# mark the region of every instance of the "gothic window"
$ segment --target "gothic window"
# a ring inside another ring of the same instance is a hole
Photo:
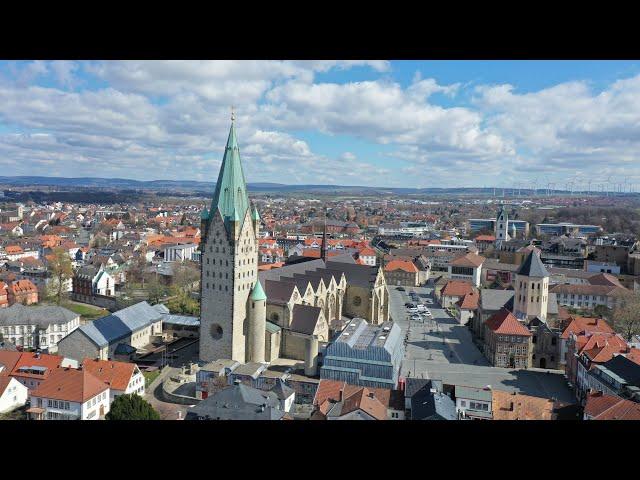
[[[228,260],[226,260],[226,266],[228,266]]]
[[[361,305],[362,301],[361,297],[360,296],[356,296],[355,298],[354,296],[353,302],[354,306],[358,306]]]

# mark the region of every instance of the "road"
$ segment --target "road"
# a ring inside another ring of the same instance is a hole
[[[406,288],[406,292],[398,291],[395,286],[390,286],[390,315],[401,328],[403,337],[407,336],[404,359],[400,374],[405,377],[432,378],[454,385],[466,385],[481,388],[491,385],[505,391],[511,391],[546,398],[554,398],[569,403],[573,403],[573,397],[561,372],[540,369],[516,370],[492,367],[473,342],[471,333],[467,327],[460,324],[438,305],[437,301],[432,295],[433,291],[431,287]],[[434,317],[425,323],[410,321],[409,316],[404,304],[411,301],[408,291],[415,291],[421,299],[432,298],[434,303],[428,307]]]
[[[401,327],[404,336],[408,333],[405,357],[401,374],[405,376],[420,376],[428,372],[429,365],[433,363],[440,364],[466,364],[484,366],[489,366],[488,362],[474,344],[470,332],[466,326],[461,325],[444,310],[438,304],[432,294],[434,290],[430,287],[423,287],[409,288],[404,292],[399,291],[394,287],[390,287],[390,313],[395,322]],[[415,291],[421,299],[432,298],[434,303],[428,307],[432,314],[432,319],[421,322],[411,321],[404,304],[411,301],[408,290]]]

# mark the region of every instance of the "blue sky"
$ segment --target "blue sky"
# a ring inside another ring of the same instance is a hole
[[[307,183],[423,187],[532,185],[560,181],[583,185],[589,182],[626,182],[628,189],[640,183],[640,160],[637,156],[640,128],[640,63],[628,61],[436,61],[218,61],[0,62],[0,175],[90,176],[159,179],[215,180],[229,126],[230,105],[235,105],[241,152],[248,182]]]

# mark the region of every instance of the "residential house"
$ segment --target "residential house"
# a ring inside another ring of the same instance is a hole
[[[492,410],[493,395],[490,387],[480,388],[458,385],[456,385],[454,394],[456,405],[456,412],[459,419],[465,419],[488,420],[492,418]]]
[[[270,391],[266,392],[239,382],[221,390],[203,400],[197,405],[189,409],[184,420],[281,420],[289,418],[287,414],[281,407],[281,403],[276,393]]]
[[[453,307],[456,303],[466,295],[474,291],[474,287],[470,282],[462,280],[450,280],[445,285],[440,294],[440,302],[443,308]]]
[[[136,394],[143,397],[145,393],[145,378],[136,364],[132,363],[85,358],[82,362],[82,368],[109,386],[110,398],[110,404],[118,396],[125,394]]]
[[[597,365],[607,363],[615,354],[626,353],[630,350],[626,342],[620,335],[614,334],[605,334],[599,333],[588,336],[577,336],[573,334],[569,337],[568,350],[568,355],[576,356],[575,394],[579,402],[584,403],[589,389],[589,380],[588,372]],[[571,377],[569,380],[574,381]]]
[[[401,391],[384,388],[365,387],[352,385],[345,382],[325,379],[321,379],[312,403],[316,409],[311,419],[324,419],[328,420],[337,419],[370,419],[367,415],[377,420],[405,420],[404,396]],[[382,405],[383,411],[378,404]],[[355,413],[356,410],[363,411]]]
[[[608,361],[604,363],[595,365],[587,372],[586,387],[589,391],[600,392],[625,398],[638,402],[640,402],[640,362],[639,354],[640,350],[636,349],[630,349],[636,354],[619,354],[615,355]]]
[[[0,370],[0,414],[9,412],[24,405],[28,398],[28,388],[12,377],[5,375],[4,376]]]
[[[600,318],[583,317],[575,315],[571,315],[568,319],[565,327],[560,338],[560,365],[564,366],[568,379],[574,383],[577,370],[576,357],[568,355],[568,341],[571,334],[579,336],[587,336],[595,333],[614,334],[613,330],[604,319]]]
[[[434,380],[407,378],[405,386],[405,399],[409,420],[457,420],[456,404],[450,396],[442,392],[442,381]]]
[[[482,268],[485,258],[474,253],[469,252],[461,255],[455,258],[449,262],[448,268],[449,278],[456,280],[462,280],[467,281],[476,287],[480,286]]]
[[[465,325],[470,322],[473,323],[476,314],[478,310],[479,294],[477,291],[473,291],[465,295],[454,304],[455,310],[455,317],[461,325]]]
[[[587,396],[584,408],[584,420],[640,420],[640,403],[621,398],[614,395],[610,395],[600,392],[590,392]]]
[[[56,369],[36,388],[30,392],[30,407],[27,411],[31,419],[38,420],[97,420],[103,418],[109,410],[110,404],[109,386],[84,369],[77,369],[67,367]]]
[[[40,383],[47,379],[51,372],[58,368],[62,364],[65,359],[59,356],[30,352],[18,352],[2,350],[0,353],[0,362],[6,366],[7,374],[17,380],[30,390],[38,387]]]
[[[39,298],[38,289],[30,280],[25,279],[21,280],[12,281],[8,287],[8,300],[10,305],[16,304],[29,305],[37,303]]]
[[[496,390],[492,390],[492,420],[555,420],[557,416],[555,412],[556,403],[553,399],[536,397],[516,392],[507,392]]]

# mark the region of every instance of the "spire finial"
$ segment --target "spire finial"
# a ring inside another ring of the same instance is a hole
[[[231,109],[231,120],[233,124],[235,121],[235,108],[232,104]]]

